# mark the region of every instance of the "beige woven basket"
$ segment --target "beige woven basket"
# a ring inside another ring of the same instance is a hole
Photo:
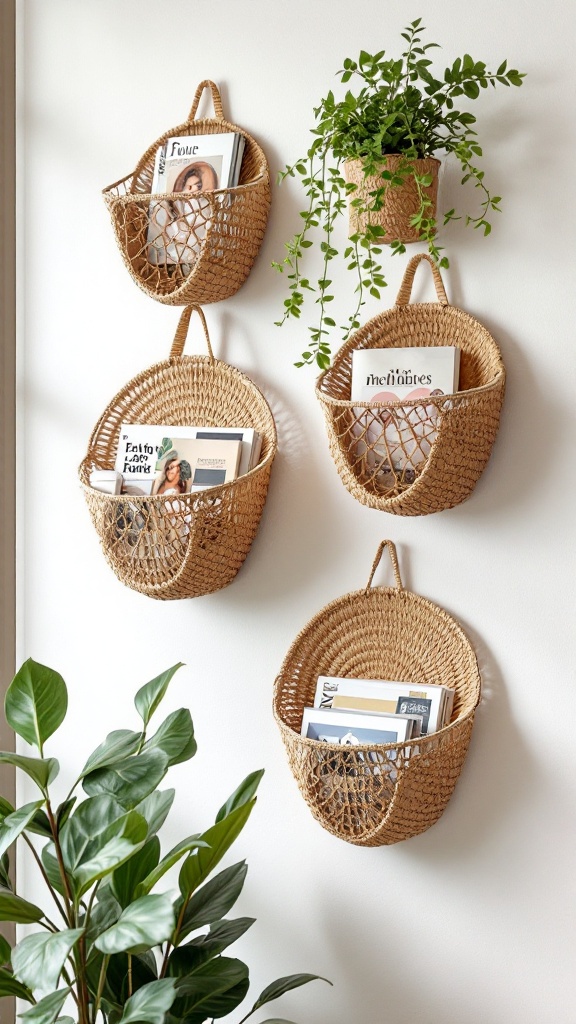
[[[411,224],[411,220],[420,208],[420,197],[416,183],[412,174],[408,175],[402,185],[390,187],[386,190],[381,210],[358,214],[358,209],[351,204],[350,200],[361,199],[363,205],[369,205],[371,201],[370,193],[382,188],[385,183],[380,175],[364,175],[362,159],[350,159],[344,162],[344,173],[346,181],[355,184],[357,190],[349,196],[349,220],[350,234],[365,230],[368,223],[381,226],[385,233],[382,237],[382,242],[388,243],[396,240],[407,243],[420,241],[419,230]],[[440,161],[433,157],[410,160],[401,155],[388,155],[383,160],[382,169],[394,174],[401,173],[408,161],[419,176],[430,175],[433,180],[429,186],[422,187],[422,191],[432,204],[425,214],[429,218],[436,218],[438,180]]]
[[[271,197],[269,169],[262,149],[246,131],[224,119],[220,94],[215,84],[207,79],[198,86],[187,122],[165,132],[146,152],[133,173],[104,189],[103,195],[111,216],[117,240],[125,265],[136,284],[148,295],[165,304],[184,305],[191,303],[202,305],[228,298],[241,287],[249,273],[260,248],[266,227]],[[245,146],[239,183],[236,188],[189,193],[172,193],[168,195],[151,195],[155,156],[159,147],[172,136],[216,134],[236,131],[245,137]],[[170,238],[176,238],[180,261],[156,264],[150,261],[149,227],[151,222],[165,224],[167,248]],[[211,89],[216,117],[196,120],[196,111],[204,88]]]
[[[95,427],[78,474],[105,557],[119,579],[133,589],[157,599],[192,598],[219,590],[232,582],[248,553],[256,533],[266,499],[272,463],[277,449],[276,429],[272,413],[262,393],[248,377],[235,368],[214,358],[202,309],[190,305],[182,313],[169,359],[154,365],[134,378],[114,397]],[[259,465],[238,479],[201,492],[180,495],[176,498],[158,497],[112,496],[90,488],[89,481],[91,469],[113,469],[121,423],[251,427],[263,435]],[[202,320],[209,356],[188,356],[182,355],[191,314],[194,309]]]
[[[387,539],[380,544],[366,589],[340,597],[321,610],[297,636],[286,657],[275,683],[274,710],[295,779],[316,820],[333,835],[359,846],[389,845],[422,833],[439,819],[456,785],[467,752],[476,708],[480,698],[480,677],[474,652],[460,625],[440,607],[403,588],[394,544]],[[300,732],[303,709],[313,704],[318,675],[444,684],[455,691],[452,722],[440,731],[407,744],[340,746],[301,737]],[[393,564],[396,588],[371,587],[375,571],[386,545]]]
[[[449,509],[470,496],[489,458],[498,429],[505,388],[505,371],[499,348],[487,329],[469,314],[449,304],[438,268],[428,254],[418,254],[409,261],[394,308],[373,318],[344,344],[337,354],[331,367],[319,376],[315,391],[324,411],[331,453],[345,486],[356,499],[369,507],[401,515],[422,515]],[[350,402],[353,349],[451,345],[460,348],[460,390],[455,394],[388,404]],[[432,269],[438,302],[409,304],[415,269],[423,259]],[[402,449],[401,471],[395,470],[390,445],[391,430],[397,446],[395,454]]]

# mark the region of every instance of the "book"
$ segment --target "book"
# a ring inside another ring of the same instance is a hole
[[[351,679],[339,677],[319,676],[313,706],[324,709],[335,708],[361,712],[415,714],[422,717],[422,735],[432,734],[449,723],[453,711],[454,692],[451,688],[436,684],[428,684],[406,681],[373,680]]]
[[[456,393],[459,381],[460,349],[454,346],[357,349],[352,352],[351,400],[363,405],[379,403],[380,409],[355,408],[357,420],[355,431],[361,439],[359,455],[367,454],[369,468],[383,474],[402,475],[408,468],[413,476],[407,475],[406,482],[412,482],[416,473],[427,458],[437,435],[438,408],[433,402],[389,411],[383,405]]]
[[[213,202],[205,193],[234,187],[238,182],[246,138],[240,133],[226,132],[213,134],[171,137],[158,149],[155,159],[152,184],[152,194],[175,194],[181,197],[151,202],[149,207],[148,246],[148,260],[152,265],[181,264],[184,273],[188,274],[199,254],[210,223]]]
[[[168,425],[121,424],[115,464],[115,469],[123,477],[122,494],[149,495],[154,493],[155,479],[164,467],[167,455],[176,451],[179,458],[188,463],[184,470],[185,481],[178,480],[179,494],[202,489],[215,484],[200,484],[200,474],[193,483],[191,459],[195,459],[198,449],[189,449],[188,445],[193,441],[222,446],[218,448],[216,458],[225,458],[226,465],[236,464],[235,476],[249,472],[258,462],[262,441],[261,436],[252,428],[212,428],[199,426],[179,427]],[[225,468],[225,481],[230,479]],[[182,488],[182,482],[189,486]]]
[[[352,712],[331,708],[304,708],[301,731],[302,736],[323,742],[346,746],[403,743],[414,737],[415,716],[403,715],[378,715]]]
[[[113,495],[117,495],[121,493],[122,479],[121,474],[114,470],[95,470],[90,471],[89,482],[91,487],[96,490]]]

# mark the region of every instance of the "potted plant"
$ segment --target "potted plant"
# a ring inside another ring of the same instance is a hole
[[[349,91],[338,101],[331,90],[315,109],[314,140],[307,153],[279,175],[279,180],[298,176],[309,200],[299,230],[285,246],[287,254],[282,262],[272,264],[280,272],[288,271],[289,289],[280,326],[290,317],[300,317],[306,293],[312,293],[319,308],[317,323],[310,328],[310,343],[296,367],[315,362],[322,370],[330,366],[329,332],[337,326],[328,309],[334,297],[329,264],[341,255],[355,279],[355,305],[342,329],[344,341],[360,326],[359,313],[367,293],[378,299],[386,282],[381,262],[382,244],[388,245],[394,255],[404,253],[406,242],[423,241],[439,266],[448,267],[448,261],[437,241],[436,191],[439,153],[454,154],[462,169],[462,186],[471,181],[481,193],[478,212],[464,215],[467,223],[485,235],[491,231],[490,214],[500,209],[501,198],[491,193],[477,164],[482,154],[474,126],[477,119],[466,109],[458,109],[461,98],[474,101],[490,86],[520,86],[525,75],[502,63],[494,73],[467,54],[455,59],[443,72],[434,72],[429,53],[439,44],[423,41],[424,25],[419,17],[401,33],[407,46],[399,59],[387,57],[384,49],[372,55],[363,50],[356,61],[347,58],[338,74],[342,83],[359,81],[359,92]],[[322,254],[320,277],[313,283],[303,270],[304,254],[317,238]],[[350,209],[350,234],[342,252],[336,237],[336,220]],[[442,214],[442,224],[461,217],[453,208]]]
[[[15,809],[3,797],[0,801],[0,920],[35,926],[13,949],[0,935],[0,996],[16,996],[30,1005],[20,1016],[24,1024],[189,1024],[226,1016],[244,1000],[249,988],[249,968],[240,960],[222,954],[255,922],[250,918],[226,918],[242,890],[247,868],[244,860],[213,875],[214,869],[242,830],[253,808],[262,770],[248,776],[218,811],[213,826],[187,837],[170,850],[162,854],[158,833],[171,807],[175,790],[159,788],[169,768],[191,758],[197,749],[190,712],[183,708],[168,715],[151,736],[148,728],[179,663],[138,690],[134,703],[141,720],[137,730],[115,729],[90,755],[68,793],[54,796],[59,761],[45,752],[45,744],[66,717],[68,692],[60,674],[29,659],[11,682],[5,701],[6,720],[15,732],[38,750],[38,757],[2,752],[0,761],[17,766],[35,783],[38,798]],[[27,846],[46,885],[49,909],[38,906],[15,891],[9,874],[8,848],[17,840]],[[274,981],[260,995],[242,1021],[278,996],[318,977],[310,974],[296,974]],[[177,897],[157,889],[169,870],[180,864]],[[61,1015],[67,998],[75,1016]]]

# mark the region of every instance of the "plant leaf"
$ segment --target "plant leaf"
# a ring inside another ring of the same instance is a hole
[[[157,791],[153,792],[142,801],[138,803],[134,809],[145,818],[148,824],[147,840],[156,834],[163,824],[172,806],[175,794],[174,788],[162,791]]]
[[[83,788],[91,796],[107,794],[115,799],[126,809],[133,808],[154,790],[164,777],[168,767],[168,757],[162,750],[148,750],[136,756],[123,759],[109,766],[90,773],[83,781]]]
[[[169,897],[163,894],[142,896],[125,909],[116,923],[95,940],[95,945],[102,953],[109,954],[123,952],[137,953],[142,952],[165,941],[172,935],[175,925],[174,911]]]
[[[208,844],[208,848],[200,848],[188,857],[184,863],[180,872],[179,881],[180,890],[183,897],[187,898],[200,886],[227,851],[242,830],[252,810],[256,801],[254,797],[250,802],[242,805],[202,834],[200,838]]]
[[[5,937],[0,933],[0,965],[4,965],[10,963],[11,953],[11,947],[9,943]]]
[[[33,991],[46,995],[56,989],[63,966],[70,951],[84,931],[83,929],[65,929],[57,933],[42,933],[30,935],[22,939],[12,952],[12,965],[15,976]]]
[[[29,1002],[33,1002],[33,998],[32,994],[26,986],[15,979],[12,973],[4,968],[0,968],[0,997],[7,996],[15,996]]]
[[[245,933],[256,921],[252,918],[239,918],[234,920],[222,920],[212,925],[208,933],[198,936],[189,943],[176,947],[170,955],[168,966],[168,973],[172,976],[180,977],[191,972],[208,960],[213,958],[221,953]]]
[[[164,1014],[170,1009],[175,997],[175,981],[171,979],[162,979],[143,986],[126,1002],[122,1016],[117,1024],[164,1024]]]
[[[107,766],[125,758],[136,752],[142,739],[142,733],[129,730],[115,730],[107,735],[106,739],[97,747],[89,757],[80,775],[82,779],[91,772]]]
[[[246,862],[242,861],[224,870],[207,882],[194,893],[187,906],[179,933],[179,938],[183,938],[194,930],[222,919],[236,902],[242,890],[247,872]]]
[[[39,921],[44,917],[44,912],[38,907],[11,892],[11,891],[0,886],[0,921],[8,921],[18,923],[31,923]]]
[[[184,665],[181,662],[176,664],[143,686],[137,693],[134,701],[136,709],[142,720],[146,727],[150,719],[162,700],[167,690],[169,684],[176,671]]]
[[[44,743],[56,730],[65,718],[68,702],[66,685],[61,675],[53,670],[30,659],[22,665],[9,687],[5,699],[5,713],[7,722],[15,732],[30,744],[35,746],[41,751]]]
[[[231,795],[226,802],[220,809],[215,819],[216,823],[220,821],[234,810],[248,802],[253,797],[264,774],[264,769],[249,774]]]
[[[59,1014],[70,991],[70,988],[59,989],[43,998],[30,1009],[19,1015],[21,1020],[28,1024],[53,1024]]]
[[[233,958],[219,957],[206,963],[191,974],[177,981],[177,999],[173,1008],[173,1013],[176,1018],[188,1021],[201,1021],[207,1018],[219,1018],[231,1012],[243,999],[249,987],[248,968],[242,961]]]
[[[32,758],[9,752],[0,752],[0,763],[5,763],[10,764],[24,771],[39,787],[45,794],[48,784],[56,778],[59,770],[59,764],[57,760],[53,758],[44,759],[40,758]]]
[[[109,795],[99,795],[86,800],[78,806],[61,830],[60,839],[65,868],[73,880],[79,896],[97,879],[114,870],[134,853],[144,843],[148,829],[146,820],[135,811],[127,811]]]
[[[184,762],[195,755],[197,748],[191,715],[189,709],[181,708],[168,716],[160,726],[157,731],[145,744],[144,750],[159,748],[168,756],[168,767]]]
[[[251,1013],[265,1004],[278,998],[282,995],[289,991],[315,980],[322,980],[331,985],[333,984],[329,980],[317,975],[301,973],[279,978],[264,989],[252,1009]]]
[[[153,836],[150,840],[146,841],[143,847],[113,872],[110,882],[110,889],[123,909],[137,896],[144,895],[144,892],[136,892],[140,884],[158,864],[160,856],[160,842],[157,836]]]
[[[0,858],[10,846],[24,830],[34,817],[37,811],[42,805],[43,801],[36,801],[36,802],[25,804],[16,811],[6,817],[0,829]]]

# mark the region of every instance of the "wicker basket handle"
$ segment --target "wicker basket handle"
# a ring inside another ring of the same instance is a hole
[[[222,103],[220,93],[215,83],[210,80],[204,80],[198,86],[196,91],[188,118],[188,123],[195,120],[197,110],[201,96],[205,88],[209,88],[211,90],[216,120],[224,121]]]
[[[170,360],[181,357],[182,356],[188,332],[192,312],[196,312],[199,316],[202,323],[210,360],[211,364],[214,364],[214,357],[210,341],[207,325],[203,311],[200,306],[192,304],[185,307],[181,315],[171,349],[170,354]]]
[[[401,590],[404,589],[401,578],[398,563],[395,544],[388,539],[381,542],[378,548],[372,567],[371,573],[364,593],[368,594],[372,584],[376,569],[381,559],[384,549],[387,547],[390,556],[397,588]]]
[[[396,306],[403,306],[408,304],[410,300],[413,281],[416,269],[420,262],[423,260],[427,261],[431,267],[438,301],[444,306],[449,305],[448,300],[438,266],[429,254],[425,253],[420,253],[411,258],[407,266],[396,301]]]

